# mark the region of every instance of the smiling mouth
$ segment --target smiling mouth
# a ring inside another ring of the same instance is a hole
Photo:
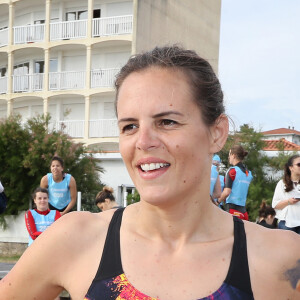
[[[141,164],[140,167],[142,171],[146,172],[155,170],[170,166],[170,164],[166,163],[151,163],[149,164]]]

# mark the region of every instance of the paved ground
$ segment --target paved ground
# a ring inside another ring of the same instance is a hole
[[[1,279],[11,270],[14,265],[14,263],[0,263],[0,279]]]

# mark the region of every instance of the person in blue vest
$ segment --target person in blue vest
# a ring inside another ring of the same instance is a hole
[[[219,155],[215,154],[212,159],[211,172],[210,190],[210,194],[212,198],[214,201],[221,196],[221,186],[218,168],[221,160],[220,159]]]
[[[44,188],[38,187],[33,194],[33,198],[36,208],[29,210],[25,213],[25,222],[29,235],[29,241],[28,245],[31,245],[36,238],[44,231],[55,221],[61,216],[60,212],[56,210],[50,210],[48,206],[48,190]]]
[[[75,206],[77,197],[77,191],[76,182],[73,176],[64,172],[64,164],[63,159],[55,155],[51,160],[50,168],[51,172],[41,178],[40,186],[44,188],[48,188],[49,194],[49,208],[57,210],[61,212],[61,216],[67,213]]]
[[[229,154],[229,163],[234,166],[227,171],[225,179],[225,186],[220,198],[218,199],[217,203],[219,204],[226,201],[225,206],[225,210],[241,219],[247,220],[249,219],[248,214],[246,210],[246,202],[249,186],[253,178],[251,171],[248,170],[242,162],[248,153],[241,145],[235,145],[230,149]]]

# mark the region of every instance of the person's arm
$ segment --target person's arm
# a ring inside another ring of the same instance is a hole
[[[40,187],[44,188],[48,188],[48,178],[46,174],[45,176],[43,176],[40,183]]]
[[[224,189],[220,197],[217,202],[219,204],[220,204],[226,200],[226,199],[230,194],[232,189],[230,188],[224,188]]]
[[[39,236],[42,232],[37,231],[34,219],[32,215],[31,211],[28,210],[25,214],[25,221],[26,227],[31,238],[34,240]]]
[[[54,300],[64,288],[68,290],[73,299],[83,299],[97,271],[97,267],[92,257],[97,256],[100,250],[99,259],[101,258],[103,248],[109,223],[113,212],[108,211],[106,214],[101,215],[84,212],[69,214],[55,222],[45,230],[33,244],[29,247],[26,250],[10,272],[0,281],[0,298],[5,300],[12,299],[16,300],[33,299]],[[84,279],[79,281],[75,279],[80,277],[83,273],[85,274]],[[102,230],[98,231],[99,225]]]
[[[295,198],[289,197],[288,198],[284,190],[284,185],[283,181],[279,181],[277,185],[276,186],[275,191],[273,197],[272,203],[272,207],[276,209],[281,210],[288,206],[288,205],[292,205],[298,202]]]
[[[73,176],[71,176],[69,185],[71,201],[70,202],[66,208],[62,213],[61,211],[61,216],[62,216],[68,212],[75,206],[77,198],[77,191],[76,182]]]
[[[57,210],[56,209],[56,213],[54,221],[58,220],[61,216],[61,213]]]
[[[216,199],[220,197],[221,195],[221,186],[220,179],[219,175],[218,175],[214,188],[212,196],[213,199]]]

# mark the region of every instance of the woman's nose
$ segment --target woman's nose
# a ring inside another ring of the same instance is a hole
[[[157,132],[152,127],[148,127],[140,126],[136,143],[136,148],[140,150],[149,151],[149,150],[157,148],[160,144],[159,138]]]

